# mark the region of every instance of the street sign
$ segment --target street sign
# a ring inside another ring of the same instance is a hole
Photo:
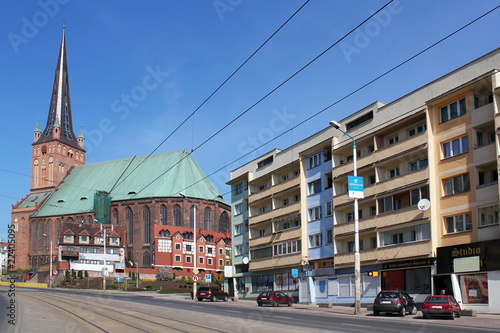
[[[107,267],[103,267],[102,270],[101,275],[103,276],[107,276],[109,275],[109,271]]]
[[[199,270],[197,269],[193,269],[193,273],[196,274],[200,273],[199,272]]]
[[[116,282],[122,282],[122,277],[117,277],[115,278]]]
[[[198,282],[199,280],[199,276],[195,275],[192,277],[192,281],[194,282]]]
[[[292,269],[291,271],[292,277],[297,278],[298,276],[298,269]]]
[[[210,283],[212,279],[212,275],[210,274],[205,274],[205,282]]]
[[[353,198],[364,199],[364,195],[363,178],[358,176],[348,176],[348,196],[349,198]]]
[[[53,275],[57,275],[58,274],[58,270],[53,270]]]

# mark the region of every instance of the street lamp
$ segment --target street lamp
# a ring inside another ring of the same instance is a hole
[[[196,203],[189,198],[183,193],[179,191],[179,195],[186,199],[193,204],[194,210],[193,215],[195,216],[193,217],[194,227],[193,235],[194,241],[194,255],[193,272],[196,276],[197,272],[197,233],[196,228],[197,230],[196,215],[197,212]],[[196,300],[197,286],[197,282],[193,280],[193,300],[197,301]]]
[[[52,238],[50,238],[50,251],[49,266],[49,282],[48,284],[50,288],[52,284],[53,273],[52,262],[52,248],[53,244],[52,242]],[[48,238],[49,238],[46,234],[44,234],[42,235]]]
[[[103,255],[103,259],[104,265],[102,270],[103,280],[103,291],[106,291],[106,278],[108,274],[108,272],[106,264],[106,236],[107,238],[106,232],[106,228],[102,223],[101,225],[101,229],[103,232],[103,245],[104,243],[103,251],[104,251]],[[99,223],[100,222],[96,219],[93,220],[97,223]]]
[[[359,315],[361,314],[361,302],[360,298],[361,294],[360,279],[360,265],[359,242],[359,228],[358,197],[354,195],[354,265],[355,287],[355,310],[354,314]],[[357,159],[356,142],[354,138],[342,129],[339,123],[332,120],[329,124],[334,128],[338,130],[351,139],[353,143],[352,147],[353,159],[353,176],[357,178]]]

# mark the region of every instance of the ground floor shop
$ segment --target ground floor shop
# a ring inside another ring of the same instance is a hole
[[[444,293],[453,295],[462,305],[462,309],[469,309],[484,313],[500,313],[500,240],[487,241],[443,247],[437,249],[437,274],[433,277],[435,290]]]

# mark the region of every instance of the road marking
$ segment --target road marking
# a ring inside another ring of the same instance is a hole
[[[342,325],[350,326],[365,327],[373,327],[370,325],[365,325],[357,324],[343,323],[339,323]]]
[[[241,311],[233,310],[226,310],[226,312],[232,312],[237,313],[241,313]]]
[[[289,319],[293,319],[293,317],[285,316],[274,316],[272,317],[282,318]]]

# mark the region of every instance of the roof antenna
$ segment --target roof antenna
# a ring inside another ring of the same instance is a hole
[[[62,26],[63,30],[65,30],[67,21],[65,20],[61,21],[63,22]]]

